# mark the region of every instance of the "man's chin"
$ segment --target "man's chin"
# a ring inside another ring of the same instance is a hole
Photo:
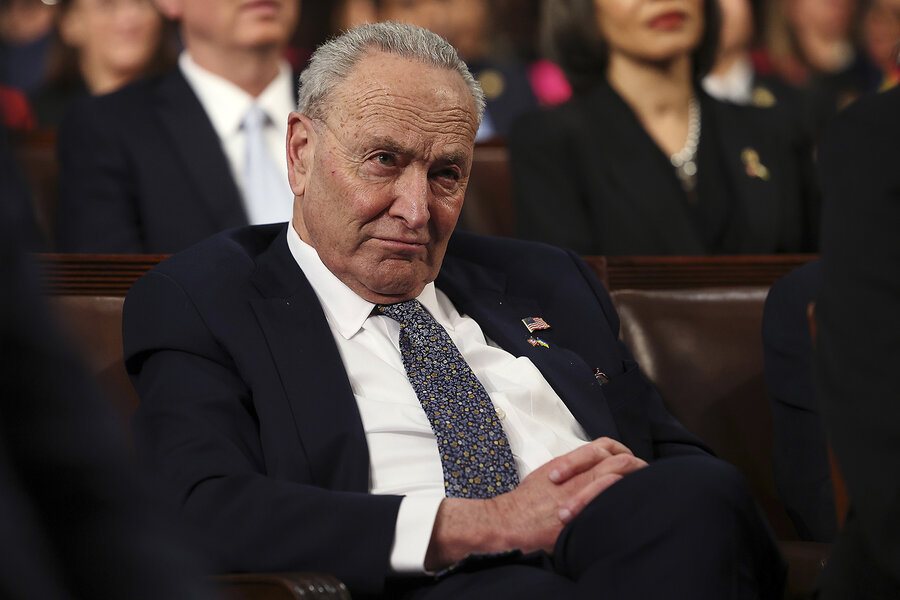
[[[394,269],[391,277],[383,279],[377,278],[371,278],[361,282],[366,293],[356,290],[359,295],[372,302],[383,304],[400,302],[417,297],[428,283],[434,279],[422,272],[414,271],[400,278]]]

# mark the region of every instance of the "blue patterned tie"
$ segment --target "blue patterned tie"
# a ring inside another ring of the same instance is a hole
[[[445,330],[416,299],[390,305],[378,305],[376,310],[400,323],[400,349],[408,378],[431,424],[441,455],[447,497],[488,498],[514,489],[518,484],[518,474],[509,444],[489,396]]]

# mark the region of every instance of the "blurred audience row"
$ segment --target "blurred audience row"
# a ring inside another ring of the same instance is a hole
[[[897,45],[900,38],[900,0],[680,0],[624,3],[614,0],[348,0],[304,5],[304,18],[319,22],[308,40],[296,34],[300,0],[244,4],[231,0],[4,0],[0,8],[0,103],[5,126],[13,130],[59,129],[59,196],[50,249],[79,252],[172,253],[227,227],[289,219],[292,201],[282,151],[286,115],[295,101],[294,81],[309,51],[331,33],[366,21],[395,20],[419,24],[444,36],[456,47],[484,88],[488,103],[477,141],[500,140],[510,151],[516,235],[572,248],[584,254],[724,254],[816,251],[820,197],[812,176],[815,140],[831,117],[861,95],[888,88],[898,82]]]

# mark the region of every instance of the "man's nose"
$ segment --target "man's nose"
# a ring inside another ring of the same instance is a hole
[[[429,185],[427,172],[414,169],[409,169],[396,180],[394,188],[394,198],[389,211],[390,215],[404,220],[408,228],[415,229],[423,227],[427,224],[430,217],[429,207]]]

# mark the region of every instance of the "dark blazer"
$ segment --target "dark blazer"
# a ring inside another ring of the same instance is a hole
[[[221,569],[268,571],[310,569],[334,573],[355,592],[379,593],[385,583],[400,497],[368,495],[370,464],[364,432],[346,372],[317,297],[288,250],[284,225],[268,225],[228,231],[166,261],[138,281],[126,300],[124,318],[126,364],[142,400],[133,424],[139,457],[164,483],[189,519],[205,532]],[[465,313],[477,320],[486,335],[514,355],[530,357],[591,437],[616,437],[646,460],[687,453],[704,453],[704,447],[671,417],[618,338],[618,318],[601,283],[576,255],[541,245],[458,232],[453,237],[436,285]],[[521,318],[540,315],[553,327],[540,335],[551,348],[532,347]],[[610,380],[602,388],[593,372],[598,367]]]
[[[837,528],[836,513],[826,437],[819,402],[814,391],[813,376],[813,348],[807,313],[809,303],[815,301],[820,291],[822,278],[822,261],[816,260],[797,268],[773,284],[766,299],[762,323],[766,387],[772,412],[773,430],[774,472],[776,487],[801,540],[833,542]]]
[[[605,81],[588,92],[556,108],[524,117],[515,123],[509,137],[518,236],[571,248],[582,254],[642,255],[791,252],[809,249],[814,228],[807,221],[817,198],[808,182],[811,178],[808,156],[799,136],[788,135],[779,111],[721,103],[698,91],[701,107],[701,133],[698,151],[697,200],[691,201],[682,189],[668,158],[643,128],[636,115]],[[769,175],[748,174],[747,151],[754,152]]]
[[[863,98],[835,118],[819,148],[819,170],[824,196],[823,229],[824,284],[817,304],[818,338],[816,357],[817,388],[828,433],[848,490],[851,507],[824,573],[822,598],[900,598],[900,397],[897,380],[900,351],[900,210],[900,87],[890,91]]]
[[[106,96],[85,99],[75,104],[64,120],[59,133],[60,196],[55,229],[57,250],[65,252],[106,253],[174,253],[222,230],[248,223],[241,197],[218,137],[201,104],[178,68],[167,74],[138,82]]]

